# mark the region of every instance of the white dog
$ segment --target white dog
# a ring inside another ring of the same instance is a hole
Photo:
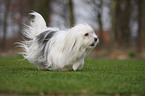
[[[64,30],[60,30],[57,28],[51,28],[46,26],[46,23],[42,16],[38,13],[37,12],[33,12],[29,14],[34,16],[34,19],[29,23],[31,24],[26,26],[28,27],[26,29],[25,27],[24,34],[27,39],[27,40],[21,42],[20,45],[24,50],[24,52],[22,53],[25,59],[28,59],[29,62],[32,63],[38,67],[38,69],[60,70],[66,69],[66,67],[72,66],[72,67],[74,71],[78,69],[79,70],[83,67],[84,63],[84,59],[92,50],[99,42],[99,40],[94,31],[88,24],[81,24],[77,25],[70,29]]]

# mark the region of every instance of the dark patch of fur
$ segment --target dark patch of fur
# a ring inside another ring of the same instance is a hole
[[[37,39],[39,43],[43,43],[44,44],[51,39],[56,32],[54,31],[46,31],[42,33],[37,36]]]
[[[39,57],[37,58],[42,57],[43,59],[44,53],[44,52],[47,42],[53,37],[56,32],[57,31],[53,31],[47,30],[49,31],[45,31],[37,36],[37,40],[41,49],[42,46],[42,48],[43,49],[39,50]]]
[[[72,48],[73,49],[74,48],[76,44],[76,39]]]

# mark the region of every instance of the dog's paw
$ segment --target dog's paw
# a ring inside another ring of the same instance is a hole
[[[77,63],[73,65],[73,69],[75,72],[78,68],[80,64],[78,63]]]

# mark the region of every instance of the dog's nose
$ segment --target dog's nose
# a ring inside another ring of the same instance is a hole
[[[96,38],[94,38],[95,43],[98,39]]]

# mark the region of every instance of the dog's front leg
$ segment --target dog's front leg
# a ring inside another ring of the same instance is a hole
[[[80,65],[79,61],[78,63],[73,64],[73,70],[76,71]]]

